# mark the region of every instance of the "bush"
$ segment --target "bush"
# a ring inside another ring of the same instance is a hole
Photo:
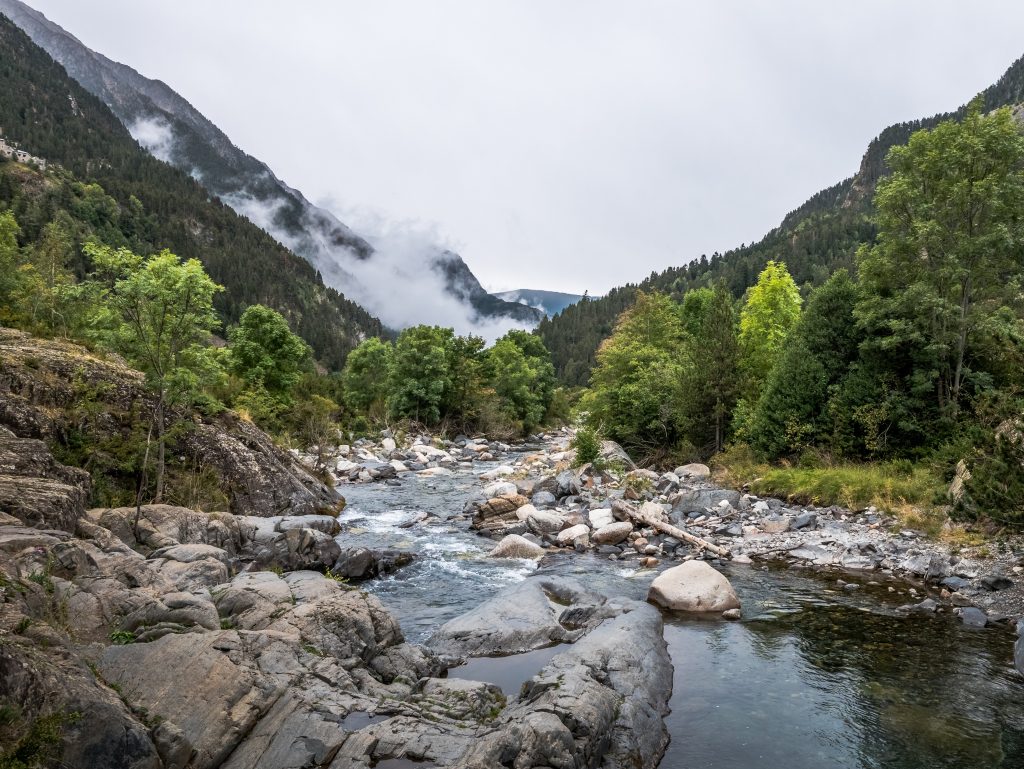
[[[601,443],[595,430],[590,427],[582,427],[576,432],[569,446],[575,451],[575,466],[595,463],[599,458],[601,449]]]

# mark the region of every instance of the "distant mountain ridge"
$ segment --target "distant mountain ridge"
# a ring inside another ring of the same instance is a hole
[[[350,350],[368,337],[385,333],[379,320],[323,282],[312,265],[214,197],[193,178],[144,151],[108,107],[78,83],[19,27],[0,13],[0,127],[6,137],[47,162],[47,174],[20,171],[5,162],[0,187],[0,209],[10,208],[19,221],[22,237],[31,238],[59,212],[71,205],[109,245],[128,247],[142,254],[167,248],[183,258],[198,258],[212,278],[226,289],[214,299],[224,323],[235,323],[247,306],[260,303],[284,313],[294,330],[312,346],[318,359],[328,368],[339,368]],[[88,200],[77,200],[69,190],[79,182]]]
[[[569,306],[556,316],[542,321],[537,329],[552,354],[560,382],[575,386],[587,384],[600,342],[611,334],[618,315],[632,305],[637,291],[659,291],[678,298],[691,289],[723,281],[737,298],[749,287],[769,260],[783,261],[799,285],[819,285],[840,267],[855,271],[854,254],[861,243],[874,241],[876,231],[870,215],[877,182],[886,175],[885,157],[891,147],[906,143],[914,131],[930,128],[947,119],[963,117],[966,104],[957,110],[886,127],[869,145],[855,175],[817,193],[784,217],[780,225],[765,235],[760,241],[711,256],[702,256],[677,267],[671,267],[640,282],[613,289],[603,297]],[[1024,102],[1024,57],[1014,62],[997,82],[982,92],[985,111]]]
[[[508,302],[515,302],[539,309],[548,317],[556,315],[567,307],[580,301],[586,297],[582,295],[553,291],[530,289],[518,289],[504,292],[497,292],[493,295]]]
[[[398,282],[409,283],[409,292],[439,290],[450,303],[464,303],[469,322],[505,319],[529,326],[538,322],[543,314],[535,309],[488,295],[463,259],[449,250],[425,242],[416,254],[406,250],[398,257],[390,258],[378,277],[373,268],[378,248],[339,220],[333,213],[311,203],[297,190],[282,182],[267,165],[236,147],[225,133],[164,82],[147,78],[129,66],[114,61],[94,51],[39,12],[17,0],[0,0],[0,12],[8,16],[87,90],[102,100],[140,143],[155,156],[190,174],[212,193],[272,235],[285,246],[314,264],[327,282],[381,316],[388,325],[400,325],[391,314]],[[437,304],[424,301],[424,313]],[[436,320],[446,323],[448,315]],[[435,322],[429,316],[421,322]]]

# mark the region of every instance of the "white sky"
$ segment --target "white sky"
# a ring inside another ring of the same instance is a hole
[[[29,0],[30,4],[99,52],[169,84],[228,134],[244,150],[268,163],[277,175],[354,226],[382,217],[438,229],[491,291],[524,287],[596,293],[696,257],[758,239],[813,193],[855,172],[867,143],[886,125],[955,108],[998,78],[1024,51],[1024,2],[912,0],[694,2],[639,0],[298,0],[289,3],[251,0]]]

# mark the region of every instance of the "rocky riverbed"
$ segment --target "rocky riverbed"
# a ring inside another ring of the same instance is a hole
[[[774,627],[787,616],[825,617],[811,607],[850,607],[847,628],[884,623],[911,639],[1009,621],[1018,587],[1012,554],[993,559],[955,555],[911,532],[896,531],[881,513],[797,508],[713,486],[701,465],[661,474],[636,469],[614,444],[603,453],[614,470],[573,469],[565,432],[515,447],[468,437],[445,443],[422,436],[354,443],[333,459],[334,492],[301,470],[303,456],[282,457],[267,445],[248,458],[291,474],[293,509],[281,515],[259,473],[245,472],[237,513],[205,513],[169,506],[85,511],[84,477],[61,465],[37,442],[33,462],[10,462],[9,487],[39,489],[0,517],[0,684],[5,742],[42,765],[153,767],[565,767],[657,767],[671,740],[670,761],[690,763],[702,716],[696,720],[704,629],[735,627],[735,646],[712,643],[711,654],[741,654],[748,627]],[[1020,683],[1006,678],[1011,636],[995,627],[957,642],[995,667],[979,673],[985,708],[997,708],[1001,747],[977,766],[1024,755],[1018,713],[1005,704]],[[672,572],[685,564],[730,579],[742,621],[722,620],[723,604],[699,604],[696,625],[645,601],[655,578],[693,586]],[[693,533],[730,554],[722,557],[629,518],[626,508]],[[959,750],[972,750],[974,710],[949,716]],[[2,432],[0,447],[12,457],[25,455],[25,438]],[[890,717],[910,729],[926,728],[902,705]],[[801,588],[790,578],[756,576],[781,564],[791,567]],[[722,691],[719,703],[742,709],[735,692]],[[877,716],[879,708],[860,695],[856,705]],[[712,721],[710,735],[740,726]],[[810,639],[846,637],[835,627]],[[753,680],[777,669],[749,668]],[[859,671],[862,660],[850,657],[843,664]],[[339,516],[338,491],[350,504]],[[312,510],[302,500],[323,500]]]

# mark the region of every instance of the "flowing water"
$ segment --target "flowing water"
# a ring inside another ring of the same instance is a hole
[[[663,769],[1015,769],[1024,768],[1024,679],[1012,667],[1012,636],[1002,628],[968,629],[948,615],[906,615],[895,608],[914,601],[902,583],[869,584],[873,576],[842,577],[859,585],[857,589],[841,589],[834,575],[750,566],[723,567],[743,601],[743,621],[731,622],[666,617],[665,636],[675,669],[671,714],[665,719],[672,739],[661,765]],[[450,521],[478,485],[475,474],[464,472],[452,477],[404,479],[400,488],[371,484],[344,488],[350,506],[342,516],[342,543],[403,549],[417,553],[418,559],[398,573],[360,585],[377,596],[398,617],[409,640],[423,641],[444,622],[478,605],[502,588],[537,572],[575,576],[597,591],[643,599],[653,574],[591,555],[566,554],[547,558],[540,569],[528,561],[495,561],[484,557],[491,542],[466,531],[466,521]],[[494,682],[511,696],[559,650],[555,647],[512,658],[473,660],[450,674]],[[423,511],[436,516],[423,523],[402,527]]]

